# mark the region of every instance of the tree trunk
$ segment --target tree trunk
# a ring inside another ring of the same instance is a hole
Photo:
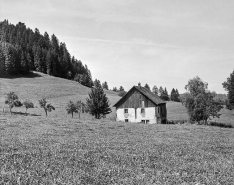
[[[72,119],[73,117],[73,111],[72,113]]]
[[[47,110],[45,109],[46,117],[47,115]]]

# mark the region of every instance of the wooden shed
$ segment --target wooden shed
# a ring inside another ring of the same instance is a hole
[[[166,102],[161,99],[156,95],[146,88],[139,86],[134,86],[113,106],[116,107],[116,119],[117,121],[130,122],[135,122],[152,123],[150,124],[157,123],[165,123],[167,119],[167,115]]]

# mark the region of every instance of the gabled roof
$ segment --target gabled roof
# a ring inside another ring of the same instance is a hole
[[[138,91],[144,95],[149,99],[155,104],[157,105],[161,104],[165,104],[166,102],[164,101],[158,96],[154,94],[148,89],[144,87],[138,86],[133,86],[118,102],[113,105],[113,107],[117,107],[115,106],[123,99],[134,89],[138,90]]]

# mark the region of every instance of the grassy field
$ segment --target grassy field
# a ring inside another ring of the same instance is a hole
[[[232,129],[195,125],[150,125],[113,122],[107,119],[97,121],[91,118],[72,119],[68,118],[64,119],[60,117],[56,118],[52,118],[15,115],[1,115],[1,118],[8,118],[7,121],[2,120],[0,124],[0,184],[44,184],[234,184],[234,133]]]
[[[10,91],[16,92],[22,100],[29,98],[36,104],[37,108],[29,110],[30,115],[24,116],[24,108],[14,108],[15,114],[11,115],[0,112],[0,184],[117,184],[234,184],[234,133],[232,129],[190,124],[166,125],[154,125],[113,122],[115,111],[105,119],[96,120],[87,114],[81,114],[80,120],[76,114],[72,120],[71,115],[67,115],[65,109],[66,103],[70,100],[81,100],[85,102],[89,89],[75,82],[48,76],[42,76],[33,78],[0,79],[1,100],[3,101],[6,94]],[[181,103],[167,102],[168,119],[187,119],[186,110]],[[46,117],[42,109],[38,107],[37,100],[45,96],[57,109]],[[220,120],[228,122],[232,121],[232,112],[223,109],[223,116]],[[120,98],[117,94],[111,91],[106,91],[112,105]]]

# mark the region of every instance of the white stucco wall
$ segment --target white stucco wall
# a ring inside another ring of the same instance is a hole
[[[116,120],[118,121],[122,121],[125,122],[125,119],[128,119],[128,122],[142,122],[142,120],[149,120],[149,124],[157,123],[155,113],[155,107],[147,107],[149,108],[145,108],[145,115],[144,117],[141,113],[141,108],[137,108],[137,115],[135,118],[135,109],[133,108],[128,108],[128,116],[126,116],[124,112],[124,108],[118,109],[116,112],[117,116]]]
[[[125,122],[125,119],[128,119],[129,122],[135,122],[135,109],[133,108],[128,108],[128,115],[129,116],[125,117],[124,109],[119,109],[116,111],[117,115],[117,121],[121,121]]]

